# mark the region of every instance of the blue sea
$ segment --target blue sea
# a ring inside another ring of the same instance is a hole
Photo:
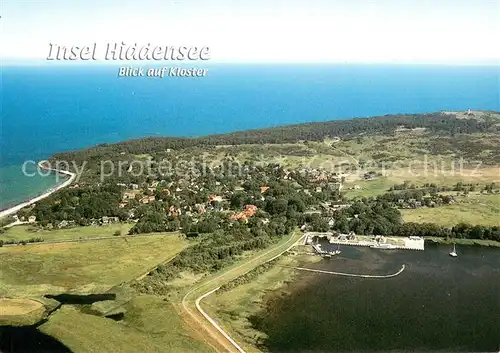
[[[388,114],[430,112],[445,110],[500,110],[499,67],[447,66],[334,65],[253,65],[213,64],[202,67],[209,70],[206,78],[179,78],[117,77],[118,67],[108,66],[46,65],[37,66],[14,66],[1,68],[0,208],[20,202],[42,192],[55,183],[55,177],[24,177],[20,167],[25,160],[41,160],[56,152],[82,148],[105,142],[113,142],[147,136],[196,136],[304,122],[321,121]]]

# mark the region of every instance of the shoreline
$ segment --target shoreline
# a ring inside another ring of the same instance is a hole
[[[352,277],[357,275],[339,273],[309,268],[295,267],[300,265],[284,266],[276,263],[274,267],[278,267],[287,272],[280,272],[277,268],[272,268],[247,282],[234,287],[227,291],[218,293],[214,296],[207,298],[206,306],[210,315],[217,320],[219,324],[228,328],[229,333],[250,351],[266,351],[265,341],[268,333],[259,326],[254,326],[248,319],[253,316],[258,318],[263,315],[267,315],[269,311],[268,303],[274,303],[275,299],[280,301],[291,293],[288,283],[293,283],[292,292],[304,284],[296,280],[299,271],[289,272],[293,270],[304,270],[305,274],[315,272],[324,274],[345,275]],[[287,259],[293,262],[299,260],[299,262],[314,260],[305,256],[297,257],[291,256]],[[373,275],[361,275],[361,277],[371,277],[380,278],[385,276]],[[389,276],[393,277],[398,274],[408,267],[404,266],[395,274]],[[439,246],[446,246],[443,242]],[[443,255],[445,261],[447,256]],[[466,244],[469,246],[474,244]]]
[[[248,352],[262,351],[259,348],[259,339],[264,338],[265,333],[253,327],[248,320],[250,316],[256,315],[263,310],[266,310],[266,302],[270,296],[274,296],[277,293],[286,292],[286,288],[288,284],[294,282],[300,272],[292,267],[307,263],[314,263],[322,259],[318,257],[301,254],[302,255],[285,255],[270,267],[263,272],[252,278],[248,281],[237,285],[227,290],[221,292],[217,291],[215,294],[204,299],[204,309],[213,319],[226,329],[229,334]],[[231,316],[226,313],[236,309],[235,316]],[[238,280],[239,276],[233,280]]]
[[[63,170],[59,170],[44,166],[42,162],[38,162],[37,165],[41,169],[53,171],[57,173],[61,173],[69,176],[68,180],[67,180],[62,183],[51,188],[42,194],[32,198],[27,201],[1,211],[0,212],[0,218],[11,215],[16,213],[22,209],[31,205],[49,196],[72,183],[76,177],[76,174],[68,171]]]
[[[424,241],[440,245],[452,245],[454,242],[456,245],[467,246],[478,246],[487,247],[500,248],[500,243],[494,240],[472,239],[463,239],[457,238],[453,239],[449,239],[437,237],[424,237]]]

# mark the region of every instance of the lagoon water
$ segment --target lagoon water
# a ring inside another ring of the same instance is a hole
[[[118,67],[108,66],[47,65],[2,67],[0,146],[0,208],[13,203],[20,202],[47,189],[47,184],[54,184],[53,178],[23,177],[19,166],[26,160],[38,160],[46,158],[56,152],[82,148],[101,143],[106,143],[147,136],[195,136],[312,121],[320,121],[398,113],[412,113],[468,109],[499,110],[499,67],[476,67],[357,65],[253,65],[210,64],[203,67],[210,69],[206,78],[124,78],[117,77]]]
[[[367,274],[388,274],[397,272],[404,263],[407,269],[398,276],[386,279],[353,278],[303,272],[280,293],[270,293],[267,297],[265,310],[251,320],[255,327],[269,336],[262,343],[264,349],[273,352],[496,352],[500,350],[500,249],[469,246],[458,247],[459,258],[449,257],[450,246],[426,245],[426,251],[389,251],[350,247],[342,247],[342,254],[338,257],[305,266],[330,271]]]

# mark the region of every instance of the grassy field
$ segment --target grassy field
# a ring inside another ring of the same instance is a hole
[[[41,244],[0,248],[2,263],[0,275],[0,297],[35,298],[45,294],[70,293],[86,294],[91,293],[102,293],[109,290],[116,291],[121,295],[118,285],[132,280],[147,272],[159,263],[169,260],[190,243],[175,233],[166,233],[140,237],[131,237],[73,243],[51,244]],[[138,295],[131,290],[125,300],[102,303],[115,311],[125,313],[124,319],[120,322],[87,313],[81,306],[64,305],[50,316],[47,322],[42,325],[39,330],[56,338],[75,352],[206,352],[213,351],[196,332],[187,333],[183,322],[172,304],[159,297]],[[40,320],[39,308],[42,314],[46,310],[42,305],[30,311],[28,299],[17,299],[15,304],[10,300],[0,300],[0,320],[3,324],[32,324]],[[31,323],[27,321],[36,311],[37,315]],[[87,235],[95,233],[85,233],[90,230],[86,227],[81,234]],[[61,231],[55,234],[61,236],[67,235]],[[108,232],[116,231],[116,227],[111,227]],[[20,309],[24,309],[24,315],[20,316]]]
[[[19,326],[32,325],[36,323],[42,319],[45,312],[45,308],[43,304],[37,301],[28,299],[14,299],[0,298],[0,326],[5,325]]]
[[[426,183],[433,183],[440,185],[452,186],[459,182],[470,183],[478,183],[483,185],[487,183],[500,182],[500,170],[497,166],[478,169],[464,169],[460,171],[437,171],[435,174],[432,170],[418,169],[401,169],[385,170],[382,176],[374,180],[369,181],[359,180],[355,177],[350,177],[351,180],[345,183],[346,193],[347,197],[365,197],[378,195],[388,192],[389,188],[397,184],[402,184],[406,181],[420,186]],[[359,190],[348,190],[358,184],[362,188]]]
[[[0,248],[0,256],[2,260],[2,270],[0,274],[0,297],[20,297],[37,296],[49,293],[53,294],[71,291],[83,293],[102,292],[122,282],[132,280],[157,264],[170,258],[186,247],[188,242],[182,239],[175,233],[169,233],[136,238],[132,237],[74,243],[52,244],[41,244]]]
[[[111,289],[115,291],[117,285],[136,278],[158,264],[171,258],[189,244],[175,233],[142,237],[133,237],[60,244],[41,244],[0,248],[2,260],[2,271],[0,275],[0,297],[26,298],[59,293],[101,293]],[[102,311],[125,312],[124,319],[120,322],[83,312],[79,306],[65,305],[50,316],[48,321],[41,326],[40,330],[58,339],[75,352],[105,351],[135,352],[139,351],[156,352],[174,351],[197,352],[212,351],[213,341],[207,339],[207,333],[186,316],[179,295],[176,302],[168,301],[160,297],[140,295],[129,292],[126,299],[94,306]],[[196,298],[214,286],[218,286],[250,270],[286,249],[303,235],[299,231],[268,249],[257,252],[246,253],[237,263],[218,273],[204,277],[193,276],[175,281],[185,282],[182,290],[184,294],[195,281],[197,286],[186,298],[190,307]],[[57,236],[66,236],[62,231],[58,231]]]
[[[70,306],[64,306],[52,315],[47,322],[40,326],[39,330],[61,341],[75,353],[98,352],[119,352],[128,353],[145,352],[149,353],[158,352],[213,352],[213,350],[186,334],[184,324],[172,305],[172,304],[154,296],[141,295],[134,298],[123,306],[125,313],[123,320],[119,322],[106,318],[85,314]]]
[[[462,222],[473,224],[496,226],[500,226],[500,195],[472,195],[467,198],[463,197],[458,198],[458,202],[452,205],[443,206],[435,208],[423,208],[407,210],[401,210],[405,222],[417,222],[419,223],[428,222],[440,224],[444,226],[452,226]]]
[[[384,135],[375,135],[341,138],[341,140],[327,139],[323,141],[311,141],[294,143],[227,146],[217,146],[215,150],[207,151],[204,155],[206,160],[219,161],[227,155],[232,157],[241,162],[248,160],[278,162],[284,165],[317,167],[321,165],[324,167],[333,166],[343,161],[354,167],[361,165],[376,169],[397,169],[410,166],[416,170],[427,164],[429,169],[436,167],[438,171],[452,169],[457,170],[462,161],[469,162],[475,166],[478,159],[484,162],[482,165],[491,164],[500,142],[499,137],[495,134],[471,134],[452,137],[448,136],[441,136],[437,137],[423,129],[396,131],[392,134]]]
[[[75,352],[105,352],[109,351],[132,352],[144,351],[149,352],[203,352],[214,351],[211,344],[216,344],[209,338],[207,333],[184,310],[181,300],[181,294],[189,292],[186,303],[192,311],[196,313],[193,303],[196,298],[207,291],[243,274],[284,250],[300,238],[302,234],[297,232],[268,249],[257,252],[246,253],[237,263],[218,273],[204,277],[186,275],[182,278],[172,281],[181,287],[179,293],[168,301],[157,296],[143,295],[132,295],[131,300],[123,300],[119,306],[113,306],[113,303],[93,304],[98,311],[123,312],[125,317],[121,322],[82,313],[69,306],[65,306],[50,316],[48,322],[42,325],[40,330],[58,339]],[[195,283],[195,290],[188,290]],[[124,293],[124,299],[131,293]],[[101,334],[106,331],[106,335]]]
[[[368,181],[358,181],[347,183],[345,184],[345,188],[351,188],[357,185],[361,188],[358,190],[345,190],[347,198],[364,197],[369,197],[387,193],[390,187],[396,184],[387,177],[380,177],[374,180]]]
[[[31,238],[41,238],[45,241],[64,241],[81,239],[85,239],[114,236],[115,232],[119,232],[125,236],[133,225],[132,223],[119,223],[105,226],[90,226],[51,230],[43,230],[39,228],[28,225],[22,225],[9,228],[2,234],[0,234],[0,239],[7,241],[16,241],[27,240]]]
[[[242,145],[238,146],[218,146],[215,153],[207,152],[206,159],[221,160],[227,153],[240,162],[251,161],[263,163],[277,162],[286,167],[296,168],[303,167],[318,168],[348,174],[344,186],[348,197],[358,197],[373,196],[387,192],[390,187],[396,184],[402,184],[406,179],[415,184],[434,183],[441,185],[453,185],[459,182],[484,184],[494,182],[500,182],[500,167],[474,161],[483,159],[490,162],[500,141],[497,135],[479,134],[466,135],[471,145],[480,144],[492,147],[487,150],[475,148],[482,151],[479,155],[468,156],[463,145],[453,143],[454,139],[450,137],[442,137],[444,147],[438,148],[439,144],[423,130],[397,131],[391,136],[370,135],[346,140],[336,141],[327,139],[322,142],[310,142],[290,144]],[[363,181],[363,174],[369,171],[381,172],[383,176],[371,181]],[[360,190],[347,190],[359,184]]]

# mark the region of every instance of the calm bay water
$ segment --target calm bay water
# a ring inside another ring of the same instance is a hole
[[[387,274],[397,272],[404,263],[406,270],[397,277],[386,279],[374,279],[352,278],[302,272],[297,280],[288,285],[286,289],[290,294],[285,296],[274,293],[268,296],[266,310],[252,321],[257,328],[270,336],[262,343],[270,352],[497,352],[500,348],[500,249],[477,247],[458,247],[459,258],[448,257],[449,246],[429,245],[424,252],[402,251],[388,251],[349,247],[342,248],[342,255],[307,267],[342,272],[372,274]]]
[[[0,137],[0,207],[26,199],[46,189],[48,179],[23,177],[19,167],[26,159],[41,160],[56,152],[82,148],[105,142],[115,142],[132,138],[161,135],[174,136],[195,136],[312,121],[320,121],[397,113],[411,113],[470,109],[500,110],[498,67],[464,67],[353,65],[212,65],[203,66],[209,69],[208,76],[203,78],[117,78],[118,66],[101,66],[45,65],[33,67],[3,67],[1,90],[2,103]]]

